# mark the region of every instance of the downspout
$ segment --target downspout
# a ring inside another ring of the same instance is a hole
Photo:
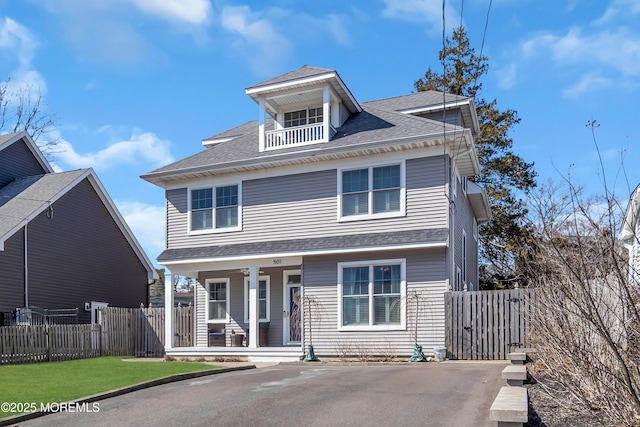
[[[24,260],[24,307],[29,307],[28,279],[28,263],[27,232],[27,224],[25,224],[24,229],[23,238]]]

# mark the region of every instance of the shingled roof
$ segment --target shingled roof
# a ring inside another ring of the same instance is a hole
[[[312,77],[329,73],[335,73],[336,71],[331,69],[314,67],[306,65],[289,72],[261,82],[248,87],[247,90],[254,89],[261,87],[285,82],[300,79]]]
[[[343,253],[364,248],[374,248],[387,249],[413,247],[442,246],[446,244],[448,233],[447,229],[430,229],[428,230],[415,230],[381,233],[340,235],[317,238],[294,239],[277,241],[256,242],[213,246],[166,249],[158,258],[159,262],[165,264],[187,260],[214,260],[219,257],[227,259],[242,256],[253,255],[258,256],[276,253],[294,256],[328,253],[339,249]]]
[[[212,173],[219,169],[226,169],[237,163],[251,163],[255,168],[262,164],[266,165],[276,161],[283,161],[315,155],[320,149],[324,153],[345,153],[368,146],[380,145],[386,142],[419,137],[430,138],[440,137],[448,133],[457,133],[461,135],[465,132],[464,128],[434,120],[366,106],[362,112],[354,114],[350,117],[329,142],[313,145],[293,147],[271,151],[259,151],[258,121],[253,121],[236,128],[246,133],[235,138],[212,146],[206,150],[155,170],[142,176],[146,180],[154,182],[163,177],[201,171],[205,169]],[[273,120],[267,120],[264,126],[268,129],[273,128]],[[215,136],[219,139],[225,132]]]
[[[72,171],[21,178],[15,180],[0,190],[0,239],[4,240],[8,233],[12,235],[16,229],[21,227],[33,217],[48,207],[54,200],[80,177],[86,173],[89,169],[83,169]]]

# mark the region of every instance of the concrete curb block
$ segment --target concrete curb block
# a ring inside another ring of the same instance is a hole
[[[201,371],[180,374],[176,374],[144,382],[81,398],[64,403],[75,404],[90,403],[122,395],[143,389],[174,382],[206,376],[243,370],[256,369],[255,365],[242,366],[216,369],[212,369]],[[21,414],[2,419],[0,419],[0,427],[11,425],[47,415],[51,412],[35,411]]]

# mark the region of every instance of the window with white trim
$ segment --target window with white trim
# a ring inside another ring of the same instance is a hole
[[[288,112],[284,112],[284,120],[283,124],[285,128],[307,125],[308,124],[323,123],[323,107],[317,107],[315,108],[311,108],[300,110]]]
[[[377,166],[339,171],[339,218],[344,219],[359,219],[363,217],[384,217],[404,215],[405,197],[405,178],[404,163],[391,165]]]
[[[228,322],[229,302],[228,296],[229,282],[229,278],[225,279],[206,279],[206,291],[207,295],[206,314],[207,322],[211,323],[222,322]]]
[[[190,231],[197,232],[215,230],[227,231],[239,229],[240,219],[240,207],[239,203],[240,199],[240,186],[237,184],[231,185],[205,188],[193,189],[190,192]]]
[[[379,261],[338,263],[339,293],[339,329],[344,330],[373,329],[402,329],[405,325],[405,312],[404,297],[406,293],[406,272],[404,260],[383,260]]]
[[[266,322],[270,321],[270,276],[261,276],[258,278],[257,291],[257,302],[259,315],[258,318],[259,322]],[[244,296],[244,313],[245,323],[249,323],[249,277],[245,277]]]

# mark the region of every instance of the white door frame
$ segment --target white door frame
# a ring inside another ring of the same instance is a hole
[[[283,345],[285,346],[297,344],[300,344],[300,341],[290,341],[290,315],[289,311],[290,305],[290,288],[293,286],[297,286],[301,289],[301,280],[297,283],[288,283],[289,276],[299,275],[301,279],[301,270],[297,269],[298,270],[284,270],[283,273]],[[302,311],[302,305],[300,302],[299,306]]]

